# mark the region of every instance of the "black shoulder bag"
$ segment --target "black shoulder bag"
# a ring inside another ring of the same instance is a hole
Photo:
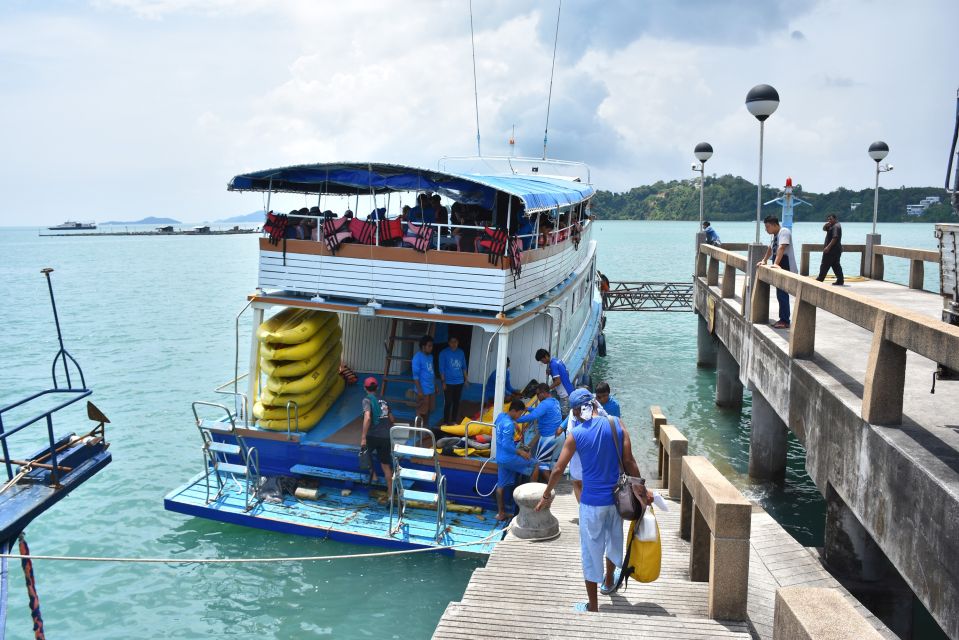
[[[645,479],[627,475],[624,467],[622,450],[615,432],[615,422],[612,416],[608,417],[610,429],[617,452],[619,461],[620,477],[613,491],[615,505],[620,516],[625,520],[633,521],[643,518],[647,505],[647,494]]]

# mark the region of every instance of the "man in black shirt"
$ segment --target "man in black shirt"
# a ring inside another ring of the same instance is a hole
[[[842,235],[842,229],[836,215],[829,214],[823,229],[826,233],[819,276],[816,280],[823,282],[828,272],[831,267],[836,277],[835,286],[844,286],[844,276],[840,262],[842,251],[841,239]]]

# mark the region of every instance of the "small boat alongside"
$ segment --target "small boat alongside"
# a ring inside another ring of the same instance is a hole
[[[172,511],[262,529],[400,549],[431,548],[446,553],[488,554],[504,532],[492,494],[497,480],[492,421],[510,397],[509,381],[545,380],[545,368],[533,356],[541,348],[566,362],[573,384],[588,384],[602,329],[602,306],[596,292],[596,250],[588,204],[593,192],[587,168],[581,164],[511,158],[482,160],[483,173],[368,163],[334,163],[294,166],[238,175],[230,183],[230,191],[297,194],[316,199],[317,206],[280,215],[269,212],[259,244],[259,279],[236,321],[237,348],[232,365],[234,378],[215,390],[229,400],[192,403],[204,463],[199,473],[165,496],[165,507]],[[435,406],[418,406],[411,361],[425,335],[435,344],[432,363],[446,344],[459,342],[467,375],[458,416],[441,431],[445,408],[439,379]],[[364,408],[376,401],[393,420],[384,450],[394,469],[389,485],[361,447]],[[240,322],[250,311],[254,330],[241,373]],[[359,209],[361,200],[373,212],[363,220],[342,205]],[[375,380],[375,397],[358,381]]]
[[[74,230],[79,231],[97,230],[97,226],[95,222],[91,221],[86,222],[66,221],[58,225],[49,227],[48,230],[55,231],[70,231]]]

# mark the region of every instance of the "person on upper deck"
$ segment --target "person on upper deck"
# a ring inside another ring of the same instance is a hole
[[[463,389],[468,383],[467,361],[463,350],[459,349],[459,339],[452,335],[447,341],[448,347],[439,353],[439,374],[442,381],[444,396],[444,412],[443,425],[458,424],[460,419],[460,401]]]
[[[721,247],[721,241],[719,235],[711,225],[709,221],[704,221],[702,224],[703,231],[706,235],[706,243],[714,246]]]
[[[392,482],[392,450],[390,436],[390,430],[394,423],[395,419],[386,401],[375,397],[378,386],[376,378],[371,376],[364,381],[364,388],[367,392],[362,400],[363,424],[360,445],[361,449],[366,448],[370,453],[375,454],[383,472],[386,486],[389,492]],[[377,478],[376,470],[371,458],[371,482],[375,482]]]
[[[515,441],[516,421],[527,410],[523,400],[513,400],[510,404],[508,410],[499,414],[495,420],[495,427],[497,476],[496,495],[498,511],[496,518],[499,522],[507,519],[505,508],[504,494],[505,488],[516,484],[518,475],[530,476],[530,481],[535,482],[538,478],[538,466],[528,451],[517,448]]]
[[[530,218],[526,216],[522,216],[516,234],[521,237],[522,245],[524,251],[532,248],[535,238],[531,236],[534,232],[534,228],[533,223]]]
[[[495,368],[487,379],[484,403],[492,402],[495,397],[495,390],[496,370]],[[510,359],[507,357],[507,367],[505,377],[505,393],[504,397],[509,398],[518,394],[520,391],[512,387],[510,377]]]
[[[412,357],[412,375],[416,392],[416,415],[421,418],[423,427],[429,429],[430,414],[435,408],[435,379],[433,355],[434,342],[431,336],[425,335],[419,341],[420,350]]]
[[[569,396],[575,389],[572,383],[565,363],[560,358],[552,358],[546,349],[539,349],[535,355],[535,360],[547,366],[548,370],[548,374],[551,380],[550,387],[556,395],[562,408],[564,416],[569,413]]]
[[[595,391],[596,400],[601,404],[603,409],[610,415],[621,418],[621,409],[618,402],[611,394],[610,385],[606,382],[601,382],[596,386]]]
[[[577,606],[577,610],[598,611],[597,586],[602,582],[602,594],[611,595],[617,586],[615,568],[623,566],[623,521],[616,508],[613,491],[620,476],[620,464],[627,474],[640,478],[640,470],[633,455],[629,434],[616,417],[594,417],[591,411],[593,396],[587,389],[576,389],[569,400],[576,423],[566,441],[536,510],[549,506],[553,499],[553,490],[574,453],[579,453],[582,465],[583,488],[580,502],[579,525],[583,572],[588,602]],[[647,491],[647,498],[652,499],[652,494]]]
[[[821,261],[820,272],[816,280],[823,282],[830,268],[836,277],[835,286],[844,286],[844,276],[841,264],[841,258],[843,250],[841,242],[842,234],[841,226],[835,214],[829,214],[823,228],[826,233]]]
[[[410,210],[409,219],[408,221],[417,224],[433,224],[435,221],[435,213],[432,206],[429,194],[425,193],[420,193],[417,197],[417,205]]]
[[[435,223],[438,224],[445,225],[449,224],[449,213],[446,207],[442,205],[442,200],[440,194],[434,194],[431,198],[431,205],[434,212]]]

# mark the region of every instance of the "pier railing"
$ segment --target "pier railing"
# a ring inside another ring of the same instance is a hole
[[[771,285],[795,297],[795,311],[789,338],[789,353],[792,358],[810,359],[815,349],[816,313],[819,308],[874,333],[865,375],[861,417],[868,423],[880,425],[896,425],[902,422],[906,353],[910,351],[953,369],[959,369],[959,328],[902,307],[885,303],[839,288],[832,287],[781,269],[765,266],[758,268],[750,306],[750,321],[755,324],[766,324],[769,320],[769,298]]]
[[[752,504],[703,456],[687,456],[682,458],[681,484],[680,537],[690,542],[689,572],[691,581],[708,582],[707,614],[712,619],[746,620]]]
[[[800,274],[806,276],[810,275],[810,253],[822,253],[824,248],[823,245],[805,243],[801,245],[800,269],[799,270]],[[864,276],[867,274],[866,265],[867,246],[863,244],[842,244],[843,253],[856,253],[860,254],[860,270],[859,275]]]
[[[924,262],[931,262],[938,265],[939,255],[938,251],[882,245],[876,245],[873,249],[871,277],[877,280],[882,280],[884,276],[884,256],[903,258],[910,261],[909,280],[908,286],[913,289],[923,289],[924,275]]]
[[[884,637],[835,589],[811,587],[786,587],[777,590],[775,599],[773,640],[829,640],[837,638],[855,638],[859,640],[880,640]]]
[[[681,482],[682,460],[688,453],[688,439],[680,433],[674,425],[664,424],[659,427],[658,446],[658,470],[663,488],[668,490],[669,498],[678,500],[681,496]]]

